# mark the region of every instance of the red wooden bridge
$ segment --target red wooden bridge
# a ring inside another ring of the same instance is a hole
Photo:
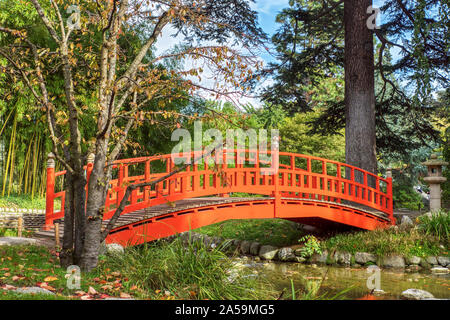
[[[258,151],[232,150],[206,156],[198,162],[197,154],[162,155],[114,161],[113,174],[105,204],[104,225],[111,218],[123,197],[128,185],[154,181],[174,171],[176,158],[190,159],[194,164],[154,185],[134,189],[124,210],[106,239],[107,243],[115,242],[124,245],[134,245],[231,219],[253,219],[280,218],[317,226],[341,225],[370,230],[394,224],[392,190],[392,178],[384,178],[347,164],[311,156],[284,152],[280,152],[276,160],[280,166],[277,172],[271,170]],[[46,229],[51,228],[54,221],[64,217],[64,206],[65,192],[62,188],[65,171],[56,172],[51,165],[47,170],[47,184]],[[85,168],[88,180],[93,164],[89,162]],[[55,208],[55,199],[60,199],[59,209]],[[246,197],[238,197],[236,193],[245,193]]]

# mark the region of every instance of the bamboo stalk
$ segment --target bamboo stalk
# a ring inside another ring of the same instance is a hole
[[[5,128],[8,121],[11,115],[14,110],[13,108],[7,117],[4,124],[3,125],[0,131],[0,137],[4,129]]]
[[[32,174],[33,178],[32,185],[31,193],[31,197],[32,201],[34,199],[35,189],[36,189],[37,169],[38,156],[40,149],[40,138],[41,138],[40,134],[38,134],[37,141],[35,145],[33,157],[33,170]]]
[[[21,176],[19,180],[19,185],[24,186],[23,189],[23,193],[26,194],[28,190],[28,180],[29,168],[30,156],[33,143],[33,141],[35,138],[35,133],[34,133],[29,145],[27,149],[27,151],[24,163],[24,168]]]
[[[11,173],[10,167],[12,167],[12,162],[11,160],[14,147],[15,138],[15,134],[17,126],[17,116],[18,112],[16,107],[16,112],[14,117],[13,130],[11,134],[10,141],[7,158],[5,172],[3,181],[2,192],[2,197],[4,197],[6,189],[6,185],[8,178],[8,171],[10,171]],[[9,187],[8,189],[8,196],[9,194]],[[11,176],[9,181],[10,182],[11,180]]]

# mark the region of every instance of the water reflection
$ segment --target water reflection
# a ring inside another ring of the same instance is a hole
[[[322,266],[308,265],[293,263],[260,262],[258,263],[248,263],[249,267],[257,271],[258,275],[265,277],[275,285],[276,289],[282,291],[284,288],[287,292],[291,292],[291,279],[293,282],[295,289],[305,289],[306,286],[315,286],[322,281],[320,288],[317,293],[319,295],[325,295],[331,297],[346,289],[352,288],[340,298],[349,299],[400,299],[401,294],[405,289],[413,288],[425,290],[433,294],[435,298],[450,299],[450,275],[437,275],[426,272],[409,273],[398,271],[382,269],[380,275],[380,289],[386,293],[379,295],[373,295],[367,285],[367,280],[371,274],[367,272],[367,268],[349,268]]]

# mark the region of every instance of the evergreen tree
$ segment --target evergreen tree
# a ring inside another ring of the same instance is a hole
[[[448,27],[449,2],[419,0],[415,1],[387,0],[381,9],[384,23],[378,27],[374,23],[374,11],[370,10],[371,1],[360,2],[356,13],[355,1],[341,0],[323,1],[291,0],[289,6],[276,17],[281,26],[272,39],[277,51],[279,62],[271,64],[264,75],[273,75],[274,84],[263,92],[263,97],[272,103],[281,104],[292,114],[297,111],[308,111],[315,107],[308,88],[330,78],[345,78],[346,90],[345,99],[325,98],[326,111],[314,121],[313,131],[325,134],[333,133],[345,127],[347,138],[347,162],[371,170],[374,156],[372,150],[364,151],[366,147],[377,148],[377,156],[395,153],[405,155],[419,146],[438,139],[439,134],[430,121],[433,112],[432,93],[435,89],[448,86]],[[366,88],[363,95],[366,100],[353,103],[351,97],[361,95],[361,87]],[[375,83],[375,106],[373,109],[371,99],[372,91],[371,78]],[[371,154],[366,163],[361,163],[357,156]],[[374,38],[377,45],[376,53],[368,39]],[[354,43],[351,37],[365,36]],[[371,132],[365,131],[366,126]],[[375,123],[376,131],[372,129]]]

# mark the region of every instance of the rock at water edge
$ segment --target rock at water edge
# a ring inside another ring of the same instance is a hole
[[[258,254],[261,259],[268,260],[273,260],[276,256],[278,252],[278,248],[268,245],[262,245],[259,250],[259,254]]]
[[[424,290],[418,289],[408,289],[404,291],[401,293],[402,298],[410,300],[420,300],[434,298],[434,296],[430,293]]]
[[[256,256],[258,255],[259,251],[261,245],[257,242],[253,242],[252,244],[251,242],[250,249],[250,254]]]
[[[376,263],[377,256],[374,254],[363,252],[356,252],[355,255],[355,262],[359,264],[364,265],[369,262]]]

